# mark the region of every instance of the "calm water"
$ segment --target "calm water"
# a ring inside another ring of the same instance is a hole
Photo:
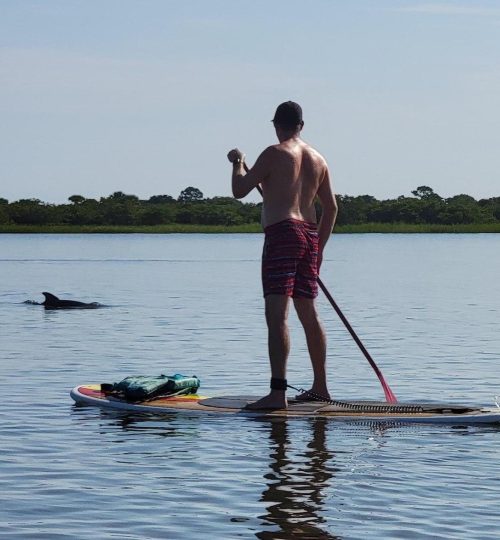
[[[261,235],[115,235],[0,235],[0,390],[4,399],[0,411],[0,537],[5,538],[137,539],[248,538],[274,539],[337,538],[417,538],[498,539],[500,498],[500,427],[470,428],[344,425],[322,420],[293,419],[276,421],[206,415],[132,416],[73,406],[68,390],[80,382],[113,382],[133,374],[186,373],[200,376],[204,394],[262,394],[268,387],[265,328],[259,278]],[[321,277],[376,360],[400,400],[441,400],[491,405],[500,388],[500,235],[335,235],[329,245]],[[319,303],[329,338],[329,375],[332,393],[339,398],[384,398],[379,382],[323,297]],[[289,379],[293,385],[308,385],[310,377],[306,346],[295,315],[290,316],[292,339]],[[98,310],[50,311],[23,302],[29,299],[42,301],[41,291],[109,306]]]

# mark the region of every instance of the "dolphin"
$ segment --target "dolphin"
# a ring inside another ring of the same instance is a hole
[[[91,309],[100,307],[103,305],[96,302],[88,303],[78,301],[70,300],[66,300],[60,299],[56,296],[48,292],[42,292],[45,298],[45,302],[41,303],[46,309],[66,309],[70,308]]]

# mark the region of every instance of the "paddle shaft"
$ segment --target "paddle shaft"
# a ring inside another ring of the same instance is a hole
[[[396,403],[397,399],[396,397],[385,380],[380,370],[348,321],[331,295],[318,275],[318,284],[334,309],[348,331],[364,355],[375,372],[383,388],[387,403]]]
[[[397,399],[382,375],[382,373],[369,353],[342,312],[318,275],[317,279],[318,284],[337,314],[348,331],[375,372],[383,388],[385,396],[387,402],[392,403],[396,403]],[[256,185],[257,189],[262,196],[263,194],[260,185]],[[244,169],[247,173],[249,169],[245,162],[243,162]]]

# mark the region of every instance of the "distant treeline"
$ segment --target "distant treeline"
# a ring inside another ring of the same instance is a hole
[[[260,221],[261,203],[244,203],[229,197],[204,198],[203,193],[195,187],[187,187],[177,198],[167,195],[155,195],[144,201],[133,195],[117,192],[98,200],[76,195],[69,197],[68,204],[49,204],[36,199],[24,199],[12,202],[0,197],[0,224],[13,225],[150,225],[177,224],[212,225],[230,226],[256,223]],[[410,197],[401,196],[395,199],[379,200],[369,195],[354,196],[338,195],[339,212],[337,221],[338,225],[353,225],[371,223],[441,224],[446,225],[500,223],[500,197],[477,200],[468,195],[459,195],[449,198],[442,198],[428,186],[419,186]]]

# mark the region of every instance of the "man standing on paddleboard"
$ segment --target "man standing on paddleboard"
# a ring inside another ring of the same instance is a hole
[[[271,409],[287,407],[286,391],[287,387],[286,372],[290,343],[287,322],[289,303],[291,297],[305,333],[314,375],[311,391],[329,399],[326,376],[326,336],[316,309],[315,300],[318,294],[317,280],[325,246],[331,235],[337,213],[337,205],[331,186],[328,166],[324,158],[313,148],[299,137],[304,125],[301,106],[291,100],[279,105],[272,121],[274,125],[279,143],[265,149],[250,170],[246,165],[244,154],[236,148],[230,151],[227,157],[233,166],[232,177],[232,190],[235,198],[243,198],[256,186],[263,194],[262,222],[265,238],[262,260],[262,275],[266,320],[268,328],[268,343],[271,371],[271,393],[246,407],[250,409]],[[315,202],[318,197],[322,207],[321,220],[317,223]]]

